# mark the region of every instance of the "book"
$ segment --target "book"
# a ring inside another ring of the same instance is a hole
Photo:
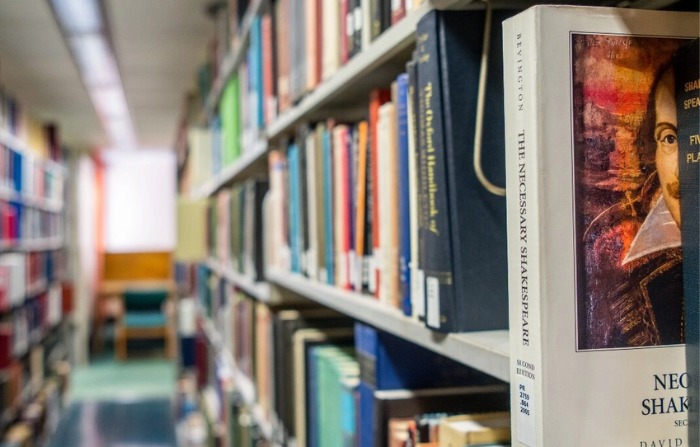
[[[426,180],[422,184],[428,205],[421,220],[420,247],[421,267],[425,272],[426,302],[426,322],[429,327],[443,332],[504,329],[508,326],[506,239],[506,204],[504,199],[489,192],[480,182],[473,162],[475,149],[474,143],[485,18],[484,11],[431,11],[419,21],[417,30],[419,38],[417,75],[424,106],[418,113],[426,136],[421,138],[419,149],[422,153],[421,169]],[[489,130],[482,140],[483,166],[490,179],[501,184],[505,181],[503,123],[502,45],[498,27],[491,27],[487,72],[489,80],[485,91],[486,113],[484,120]],[[511,10],[493,12],[494,24],[511,15]]]
[[[295,437],[296,445],[308,445],[307,436],[310,421],[309,414],[311,402],[309,398],[310,389],[307,389],[310,382],[308,375],[308,361],[309,351],[313,346],[333,344],[338,345],[352,343],[352,329],[348,328],[309,328],[297,330],[293,335],[293,352],[294,357],[293,364],[295,381],[294,388],[294,397]]]
[[[698,13],[602,8],[538,6],[529,9],[504,22],[504,72],[506,119],[507,222],[510,307],[512,418],[513,445],[533,447],[548,445],[688,445],[686,428],[688,376],[685,363],[680,232],[669,209],[675,208],[670,181],[659,187],[664,167],[658,163],[653,102],[655,73],[670,60],[677,46],[698,35]],[[561,72],[550,68],[565,65]]]
[[[377,294],[380,281],[380,275],[376,260],[379,256],[380,244],[379,230],[380,226],[379,211],[379,173],[378,169],[379,149],[378,129],[379,115],[379,108],[391,99],[391,92],[387,89],[375,89],[370,93],[369,106],[369,118],[368,122],[369,126],[369,174],[367,196],[368,202],[372,208],[367,210],[368,215],[367,220],[367,232],[372,236],[366,240],[369,245],[371,239],[372,249],[368,264],[369,275],[368,282],[368,291],[372,294]]]
[[[444,418],[440,421],[439,432],[439,447],[459,447],[480,446],[497,443],[505,443],[510,442],[510,412],[494,412],[492,413],[482,413],[470,415],[464,415],[452,416]]]
[[[677,143],[680,192],[681,239],[682,243],[685,308],[686,354],[688,373],[690,377],[700,377],[700,242],[698,238],[700,209],[698,202],[700,171],[698,167],[700,160],[700,40],[696,39],[678,49],[668,70],[666,85],[670,84],[670,76],[674,79],[676,122],[677,135],[674,137],[672,128],[663,136],[670,143],[669,147],[672,157],[674,139]],[[689,414],[689,445],[697,445],[700,441],[700,412],[697,405],[700,400],[700,389],[697,383],[691,383],[689,390],[690,409]],[[661,97],[657,99],[658,108],[662,106]],[[667,99],[672,99],[668,94]]]
[[[456,387],[448,387],[414,390],[406,389],[384,390],[378,390],[373,393],[374,418],[370,425],[361,425],[362,428],[372,428],[372,444],[365,444],[361,440],[360,445],[369,445],[380,446],[387,445],[389,441],[388,424],[391,419],[412,417],[426,413],[467,413],[505,411],[508,407],[508,394],[506,385],[492,385],[488,386]]]
[[[378,330],[361,322],[356,322],[354,328],[355,349],[360,365],[361,381],[359,387],[359,433],[361,446],[380,445],[375,443],[376,420],[375,391],[404,389],[408,390],[466,386],[467,385],[488,385],[497,383],[496,379],[389,333]],[[418,369],[415,365],[422,365]]]
[[[381,302],[393,307],[398,307],[399,276],[398,215],[398,180],[397,159],[398,155],[396,105],[395,101],[389,101],[379,107],[377,128],[378,138],[378,145],[377,168],[378,174],[377,194],[379,246],[378,255],[374,254],[380,279],[376,298]]]
[[[295,411],[294,390],[297,382],[293,372],[294,359],[293,348],[293,336],[296,331],[306,328],[341,328],[350,326],[350,319],[328,309],[301,308],[299,309],[285,309],[274,313],[272,320],[273,348],[275,362],[274,369],[274,408],[289,436],[295,436]]]

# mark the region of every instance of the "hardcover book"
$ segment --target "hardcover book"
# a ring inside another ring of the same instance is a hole
[[[417,87],[419,91],[419,173],[422,201],[419,236],[419,265],[425,272],[426,324],[431,328],[444,332],[505,329],[508,324],[506,241],[506,204],[504,199],[487,190],[480,182],[474,160],[477,149],[475,139],[484,29],[486,18],[483,11],[431,11],[420,20],[417,27],[418,39]],[[481,150],[486,177],[499,185],[504,183],[503,96],[501,43],[501,33],[492,26],[484,99],[486,103]],[[497,23],[514,13],[506,10],[494,12],[493,22]]]
[[[680,235],[677,216],[678,206],[677,154],[669,150],[673,120],[665,111],[664,69],[679,46],[698,36],[700,16],[696,13],[605,8],[537,6],[504,22],[504,66],[506,121],[509,292],[510,302],[512,443],[516,446],[687,445],[688,410]]]
[[[689,394],[690,407],[689,428],[689,437],[690,445],[697,445],[700,441],[700,413],[697,406],[700,401],[700,389],[697,380],[700,375],[700,236],[700,205],[699,201],[700,183],[700,40],[696,39],[680,48],[674,56],[673,63],[665,75],[666,92],[670,93],[671,79],[675,80],[674,85],[675,95],[667,95],[668,99],[674,98],[677,118],[675,138],[671,127],[664,137],[671,143],[668,149],[678,151],[678,166],[680,185],[680,207],[685,307],[686,353],[688,373],[695,381],[690,383]],[[673,142],[677,142],[677,148],[673,147]],[[659,108],[661,104],[657,99],[657,103]],[[672,117],[673,109],[669,109]]]

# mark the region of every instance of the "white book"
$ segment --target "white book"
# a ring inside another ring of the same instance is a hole
[[[322,79],[326,80],[336,72],[340,65],[340,4],[340,0],[326,0],[323,2],[322,13],[323,18],[322,25],[322,35],[323,39],[321,43],[322,49]]]
[[[375,253],[375,259],[379,272],[379,281],[378,300],[393,307],[399,307],[399,298],[398,294],[399,284],[398,241],[398,172],[396,168],[398,164],[396,108],[394,102],[388,102],[379,107],[378,132],[378,152],[379,192],[378,196],[379,206],[379,254]]]
[[[536,6],[504,22],[504,82],[505,86],[509,284],[510,304],[512,439],[513,446],[636,446],[687,446],[687,386],[682,311],[681,255],[673,239],[677,226],[665,206],[673,201],[672,194],[661,194],[656,176],[669,171],[659,161],[658,145],[641,144],[647,123],[659,126],[647,109],[658,90],[652,87],[656,74],[671,58],[676,47],[699,33],[699,14],[606,8]]]

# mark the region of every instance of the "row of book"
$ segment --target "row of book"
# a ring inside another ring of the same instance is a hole
[[[60,162],[63,158],[63,150],[60,144],[58,128],[53,124],[41,124],[28,115],[17,99],[4,87],[0,85],[0,135],[4,136],[0,139],[1,145],[13,146],[15,141],[21,141],[40,159]],[[5,156],[3,153],[2,160],[2,172],[6,171]],[[11,135],[14,139],[12,143],[5,141],[7,135]],[[12,147],[16,152],[20,147]],[[51,169],[52,164],[45,164]]]
[[[32,360],[26,368],[16,363],[0,377],[0,397],[3,409],[1,425],[2,445],[36,447],[47,444],[58,427],[68,389],[71,369],[70,364],[66,359],[52,360],[49,354],[53,347],[46,349],[38,347],[32,352]]]
[[[13,200],[9,201],[0,200],[0,242],[7,244],[12,244],[30,242],[36,242],[60,239],[63,233],[63,219],[61,212],[48,211],[44,209],[26,205],[22,202]]]
[[[59,202],[63,202],[63,182],[64,178],[63,169],[59,165],[31,153],[14,148],[10,143],[0,141],[0,190],[8,194],[15,193],[26,199]]]
[[[26,354],[31,347],[42,341],[47,333],[59,323],[63,317],[65,304],[61,285],[57,284],[49,287],[44,291],[27,299],[20,305],[14,308],[10,314],[0,322],[0,369],[6,368],[16,359]]]
[[[366,120],[350,124],[331,119],[300,130],[288,146],[272,151],[269,157],[270,198],[268,202],[272,231],[268,236],[275,250],[269,262],[273,266],[342,288],[366,293],[425,322],[427,326],[443,332],[507,328],[508,313],[506,279],[505,200],[483,188],[472,165],[475,105],[478,63],[484,16],[483,11],[455,12],[430,11],[418,22],[419,49],[390,89],[372,91]],[[482,141],[483,158],[492,179],[503,181],[503,117],[503,84],[494,77],[487,92],[490,135]],[[500,58],[492,58],[493,72],[500,70]],[[500,41],[494,32],[492,47],[500,48]],[[498,11],[496,18],[506,17],[510,11]]]
[[[264,223],[262,215],[263,209],[263,199],[268,189],[268,181],[253,178],[236,184],[229,189],[221,190],[210,203],[208,213],[208,250],[210,258],[217,259],[222,267],[228,270],[239,273],[254,281],[263,280],[263,227]]]
[[[65,266],[64,252],[58,250],[50,251],[22,253],[0,253],[0,311],[4,311],[22,304],[29,297],[45,291],[48,285],[57,282],[63,278]]]
[[[333,445],[344,440],[363,446],[385,445],[390,433],[388,421],[393,418],[412,418],[417,415],[432,412],[452,414],[506,411],[509,407],[507,386],[484,374],[392,335],[362,324],[329,310],[302,305],[274,308],[247,296],[204,266],[200,266],[196,280],[197,297],[202,314],[220,337],[220,348],[229,353],[236,369],[255,390],[251,392],[263,416],[263,422],[282,427],[280,437],[299,445]],[[201,387],[213,384],[218,393],[220,424],[230,426],[224,417],[231,412],[223,409],[231,374],[222,379],[221,368],[230,368],[230,363],[221,359],[221,353],[206,330],[198,332],[192,346],[196,353],[182,354],[193,361]]]
[[[372,41],[391,25],[396,23],[420,3],[413,0],[400,1],[378,0],[335,0],[328,2],[293,0],[277,0],[260,16],[255,16],[250,25],[248,45],[237,68],[224,83],[217,107],[207,126],[193,126],[188,131],[187,143],[190,159],[188,168],[192,186],[197,187],[220,172],[265,137],[265,129],[282,113],[332,75],[353,56],[366,49]],[[218,21],[229,24],[230,16],[224,9],[217,12]],[[211,87],[210,75],[204,77],[209,80],[199,90],[208,95]],[[229,10],[239,11],[240,5],[228,5]],[[206,67],[216,66],[222,61],[218,58]],[[216,30],[228,30],[227,26],[218,25]],[[215,41],[230,41],[225,36]],[[201,102],[206,103],[206,95]]]

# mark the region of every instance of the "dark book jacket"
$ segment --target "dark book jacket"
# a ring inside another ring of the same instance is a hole
[[[475,123],[485,15],[483,11],[432,11],[419,21],[419,43],[418,82],[423,104],[421,146],[425,148],[420,170],[427,170],[428,212],[422,219],[421,266],[426,272],[426,305],[428,325],[442,331],[467,331],[504,329],[508,327],[506,208],[505,199],[486,190],[478,180],[473,164]],[[482,164],[486,177],[496,184],[505,184],[505,155],[502,65],[502,38],[499,24],[516,12],[501,10],[493,12],[490,42],[482,151]],[[439,293],[439,320],[436,327],[434,313],[435,293]]]
[[[700,414],[699,410],[700,396],[700,262],[699,254],[700,240],[700,171],[699,167],[700,155],[700,40],[696,39],[678,49],[674,56],[672,68],[675,82],[675,91],[677,118],[677,133],[681,212],[681,230],[685,308],[686,353],[688,373],[691,378],[689,392],[690,411],[689,416],[689,445],[697,445],[700,441]]]

